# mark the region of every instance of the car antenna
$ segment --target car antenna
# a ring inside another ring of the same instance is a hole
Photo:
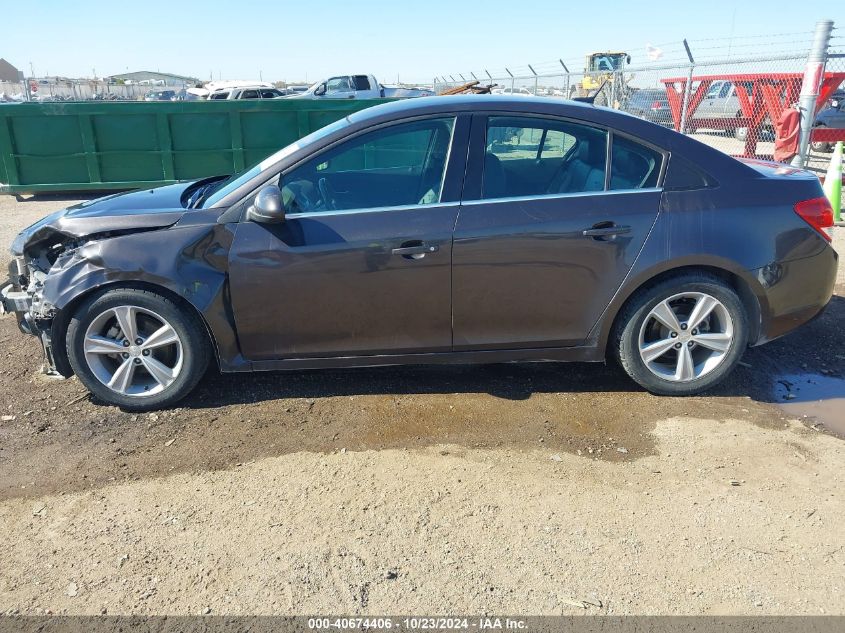
[[[598,89],[590,96],[580,97],[573,97],[572,100],[575,101],[589,104],[594,106],[594,102],[598,94],[600,94],[604,87],[607,83],[607,79],[603,79],[602,83]]]

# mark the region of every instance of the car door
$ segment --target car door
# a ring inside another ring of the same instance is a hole
[[[718,117],[720,112],[719,103],[720,95],[726,82],[720,81],[715,81],[709,87],[701,103],[697,109],[696,116],[700,118],[713,118]]]
[[[454,235],[453,256],[453,331],[455,350],[538,348],[571,346],[582,344],[632,266],[656,218],[661,198],[660,179],[664,154],[616,133],[570,120],[529,116],[474,116],[465,192]]]
[[[243,221],[237,226],[230,254],[231,299],[242,353],[248,360],[261,360],[449,351],[451,347],[451,244],[465,163],[469,116],[441,116],[387,125],[359,134],[314,155],[274,178],[281,188],[286,211],[286,222],[274,225]],[[405,196],[398,196],[389,184],[391,169],[403,183]],[[348,187],[355,194],[342,196],[339,187]]]
[[[736,86],[731,82],[725,82],[719,96],[719,106],[717,115],[721,118],[735,118],[737,113],[741,111],[741,107],[736,92]]]
[[[832,128],[842,129],[845,128],[845,101],[841,98],[831,100],[836,102],[836,106],[831,105],[827,113],[825,125]]]

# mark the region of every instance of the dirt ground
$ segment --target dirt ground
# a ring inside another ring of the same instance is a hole
[[[706,396],[662,399],[643,392],[612,365],[556,364],[397,368],[206,377],[192,396],[173,411],[136,415],[92,402],[77,380],[55,381],[39,376],[40,353],[36,340],[20,335],[12,318],[0,318],[0,407],[0,613],[219,614],[472,614],[845,614],[845,443],[831,431],[841,420],[802,417],[814,409],[799,385],[832,385],[823,396],[829,405],[845,395],[845,265],[833,301],[824,316],[786,338],[748,352],[732,379]],[[49,211],[71,203],[65,199],[0,197],[0,243],[7,245],[16,232]],[[845,252],[845,229],[837,229],[836,245]]]

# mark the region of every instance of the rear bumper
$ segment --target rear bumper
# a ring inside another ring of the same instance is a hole
[[[809,257],[790,261],[772,264],[755,271],[756,277],[764,289],[766,305],[762,305],[761,324],[760,334],[755,345],[764,343],[784,335],[818,316],[829,302],[834,292],[838,266],[838,255],[832,247],[826,246],[819,254]]]

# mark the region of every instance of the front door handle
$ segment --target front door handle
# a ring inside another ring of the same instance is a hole
[[[391,250],[391,254],[402,256],[409,259],[420,259],[424,257],[428,254],[437,252],[439,249],[439,245],[420,243],[422,242],[413,242],[411,243],[406,243],[399,247]]]
[[[582,236],[597,238],[614,236],[631,232],[631,226],[608,225],[603,226],[595,226],[582,231]]]

